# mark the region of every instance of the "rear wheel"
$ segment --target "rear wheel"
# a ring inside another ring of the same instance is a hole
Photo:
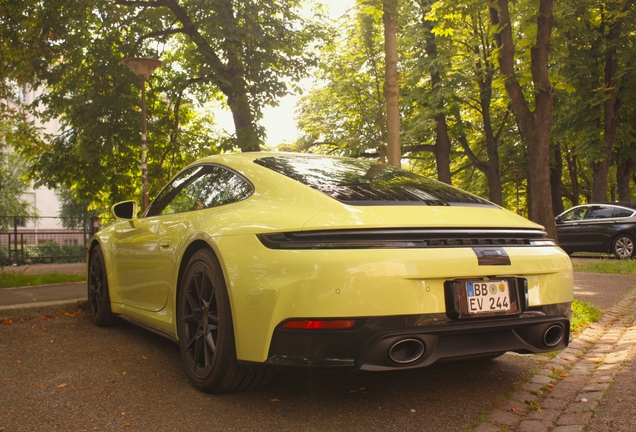
[[[613,251],[616,256],[620,259],[628,259],[633,257],[634,253],[636,247],[634,238],[630,235],[626,234],[621,234],[617,236],[613,243]]]
[[[181,352],[189,377],[196,387],[205,392],[218,393],[253,388],[265,384],[270,376],[262,372],[253,371],[238,365],[236,354],[234,332],[228,295],[221,269],[217,259],[209,250],[200,250],[195,253],[188,263],[180,286],[178,298],[178,333]]]
[[[106,275],[105,264],[103,254],[100,246],[95,246],[90,255],[89,261],[87,281],[88,300],[91,316],[94,323],[98,326],[106,327],[114,325],[117,320],[117,316],[113,314],[111,309],[108,282]]]

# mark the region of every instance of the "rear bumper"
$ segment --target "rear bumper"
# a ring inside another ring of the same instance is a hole
[[[274,368],[291,369],[387,370],[419,368],[441,361],[496,354],[511,351],[519,353],[534,353],[547,352],[565,348],[569,342],[571,313],[569,302],[546,308],[533,308],[517,316],[482,319],[450,319],[444,314],[399,316],[358,319],[355,327],[349,330],[296,330],[277,328],[274,333],[267,360],[264,365]]]

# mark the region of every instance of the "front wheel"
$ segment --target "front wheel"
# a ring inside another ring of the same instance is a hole
[[[613,243],[613,251],[617,258],[622,259],[628,259],[633,257],[635,249],[635,241],[633,237],[627,234],[621,234],[617,236]]]
[[[269,376],[261,372],[253,371],[238,365],[236,354],[232,317],[228,295],[220,265],[212,252],[204,249],[196,252],[189,261],[180,284],[178,298],[178,332],[180,348],[189,378],[199,390],[211,393],[220,393],[257,387],[268,381]]]
[[[98,326],[104,327],[114,325],[117,320],[117,316],[113,314],[111,308],[108,284],[103,253],[100,246],[95,246],[90,255],[89,261],[87,281],[87,289],[88,301],[92,320]]]

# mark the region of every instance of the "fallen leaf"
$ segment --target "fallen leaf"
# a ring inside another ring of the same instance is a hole
[[[106,388],[110,389],[113,387],[111,386],[106,386]]]
[[[22,363],[22,361],[21,360],[17,360],[16,363],[17,365],[21,365]]]
[[[566,372],[563,372],[558,375],[561,377],[566,377],[570,376],[570,374]]]
[[[416,413],[416,410],[415,409],[411,409],[410,412],[411,413]]]
[[[40,384],[35,384],[35,386],[40,388],[44,388],[44,385]]]
[[[17,381],[20,379],[16,378],[6,378],[3,380],[8,381]]]
[[[511,411],[519,413],[525,413],[525,410],[517,407],[513,407],[511,410]]]
[[[125,371],[121,373],[124,377],[125,376],[127,375],[127,372]]]
[[[442,392],[445,390],[438,388],[432,387],[431,389],[434,391],[438,392]]]
[[[8,362],[6,363],[10,366],[13,366],[13,362]]]
[[[125,416],[126,414],[127,413],[123,412],[122,411],[121,416]]]
[[[269,402],[272,403],[277,403],[282,402],[279,399],[273,398],[274,399],[270,399]]]
[[[622,399],[621,398],[617,398],[617,402],[620,403],[622,402]]]
[[[69,385],[65,383],[64,383],[62,384],[61,384],[55,387],[58,389],[61,389],[66,387]]]
[[[3,325],[9,325],[13,323],[13,321],[7,318],[6,318],[1,321],[0,322]]]
[[[148,359],[144,356],[142,356],[140,357],[144,360],[146,360]]]
[[[128,422],[123,426],[128,427],[132,426],[131,423]]]

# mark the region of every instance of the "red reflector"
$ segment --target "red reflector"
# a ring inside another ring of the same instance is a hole
[[[355,320],[300,320],[298,321],[289,321],[283,325],[283,328],[290,329],[347,329],[353,327],[355,324]]]

